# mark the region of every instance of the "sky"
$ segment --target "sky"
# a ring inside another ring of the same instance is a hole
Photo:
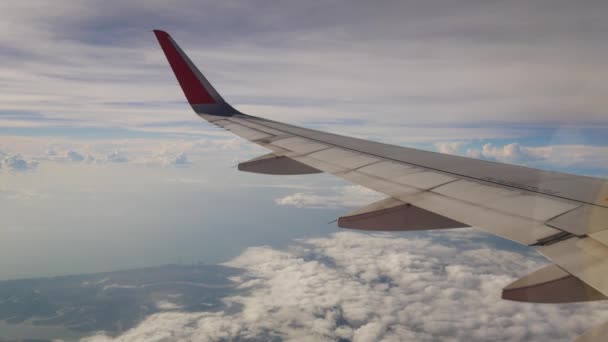
[[[495,312],[485,320],[511,315],[522,307],[499,302],[500,288],[544,262],[526,249],[481,233],[442,232],[442,236],[412,233],[378,237],[339,231],[331,222],[343,213],[383,197],[327,175],[274,177],[237,172],[235,164],[268,152],[200,120],[187,104],[151,30],[164,29],[170,33],[227,101],[243,112],[298,125],[410,147],[598,177],[608,177],[608,116],[605,109],[608,92],[608,26],[605,1],[400,1],[248,2],[234,1],[209,2],[185,1],[29,1],[0,3],[0,89],[0,210],[3,222],[0,243],[0,280],[96,272],[173,263],[228,263],[251,271],[267,293],[282,281],[261,269],[263,265],[305,273],[324,264],[280,264],[303,258],[292,246],[308,246],[335,263],[326,276],[350,280],[349,272],[364,272],[370,261],[346,256],[353,251],[348,241],[359,241],[362,251],[387,250],[393,260],[429,256],[419,248],[430,242],[458,251],[444,241],[472,234],[482,234],[480,253],[473,249],[456,263],[467,269],[476,266],[473,255],[478,252],[493,281],[484,284],[486,273],[476,270],[468,272],[487,298],[475,312]],[[495,332],[517,339],[527,333],[539,336],[572,312],[596,312],[594,307],[527,310],[524,319],[540,314],[557,318],[540,321],[538,331],[510,319]],[[395,309],[414,305],[418,300],[401,301],[389,293],[375,299],[367,278],[363,288],[353,287],[369,300],[395,301]],[[283,329],[285,321],[272,327],[254,327],[249,320],[265,315],[265,309],[253,310],[251,316],[234,318],[246,332]],[[405,321],[395,317],[395,322],[376,322],[360,332],[383,337]],[[448,320],[445,327],[412,327],[423,339],[442,334],[449,336],[457,322]],[[208,317],[161,317],[178,329]],[[554,338],[567,338],[591,325],[582,318]],[[438,274],[440,293],[463,290],[450,287],[449,271]],[[265,297],[254,290],[250,299],[234,299],[243,305]],[[351,337],[365,324],[358,318],[357,328],[342,333]],[[437,264],[418,265],[433,275]],[[488,245],[501,248],[501,255],[491,255]],[[436,294],[431,289],[420,302],[428,302]],[[314,291],[326,290],[320,277]],[[406,272],[412,268],[402,265],[393,270]],[[449,258],[439,254],[439,263],[449,263]],[[325,245],[340,244],[340,253]],[[501,268],[502,261],[510,259],[510,268]],[[476,325],[471,323],[465,333],[470,336]],[[242,331],[228,326],[217,331]],[[435,314],[445,315],[440,303]],[[438,280],[424,277],[425,285]],[[409,279],[396,287],[408,287]]]

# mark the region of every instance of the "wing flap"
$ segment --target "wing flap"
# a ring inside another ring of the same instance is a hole
[[[351,182],[390,196],[396,198],[401,198],[409,194],[414,194],[423,191],[421,189],[406,185],[392,182],[388,180],[377,177],[366,175],[356,171],[337,173],[336,175]]]
[[[261,139],[268,138],[272,137],[273,135],[238,124],[231,123],[229,124],[222,124],[222,127],[243,138],[247,140],[253,141]]]
[[[231,122],[233,122],[243,126],[247,127],[276,136],[285,134],[285,132],[267,127],[259,124],[255,123],[239,118],[234,117],[230,117],[228,120]]]
[[[393,198],[387,198],[356,210],[338,219],[338,226],[344,228],[378,231],[397,231],[420,230],[449,229],[453,228],[466,227],[466,225],[448,218],[403,202]]]
[[[292,158],[305,164],[323,171],[335,175],[350,171],[343,167],[330,163],[316,159],[310,157],[305,155],[299,156],[292,156]]]
[[[471,181],[465,180],[460,180],[439,187],[433,190],[434,192],[484,207],[514,215],[530,218],[534,220],[544,222],[578,207],[581,205],[562,200],[549,198],[538,195],[526,194],[519,190],[506,189],[506,188],[493,185],[486,185]]]
[[[525,302],[542,303],[567,303],[589,301],[603,300],[608,299],[604,295],[574,276],[553,264],[544,267],[521,278],[504,288],[502,294],[502,299]]]
[[[608,246],[605,245],[589,237],[580,238],[578,237],[571,237],[571,238],[552,244],[538,248],[539,252],[563,269],[591,286],[604,295],[608,295],[608,264]]]
[[[453,177],[443,174],[437,172],[429,171],[424,170],[420,169],[421,172],[410,173],[405,175],[395,177],[390,179],[390,180],[400,184],[411,186],[421,189],[427,190],[435,188],[458,180],[458,178]]]
[[[401,200],[452,219],[522,244],[527,245],[533,245],[542,240],[561,233],[561,231],[547,226],[541,222],[535,221],[531,219],[506,213],[435,193],[432,191],[426,191],[415,194],[397,197]]]
[[[380,162],[380,159],[364,154],[349,151],[333,147],[331,148],[319,151],[309,154],[309,157],[315,159],[326,162],[331,163],[344,168],[348,170],[352,170],[361,167],[374,163]]]
[[[321,144],[311,140],[300,137],[285,137],[287,138],[276,140],[269,144],[270,145],[277,146],[282,148],[296,153],[297,154],[308,154],[330,148],[330,145]]]
[[[406,164],[389,161],[382,161],[382,162],[362,167],[356,171],[364,174],[386,179],[392,179],[412,173],[420,172],[422,169],[407,165]]]
[[[602,237],[601,237],[608,228],[608,208],[588,205],[584,205],[548,221],[547,223],[552,226],[579,236],[586,235],[596,236],[601,242],[606,240]]]
[[[270,153],[239,164],[238,165],[238,170],[241,171],[256,173],[274,175],[296,175],[320,173],[323,171],[316,169],[292,159],[284,156],[279,156],[273,153]]]

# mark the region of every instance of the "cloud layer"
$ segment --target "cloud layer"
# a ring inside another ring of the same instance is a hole
[[[293,2],[279,6],[267,0],[256,3],[178,1],[169,6],[163,1],[90,1],[86,3],[59,0],[50,5],[43,2],[2,3],[0,11],[7,34],[0,38],[0,50],[3,60],[0,101],[4,104],[0,120],[6,127],[59,126],[98,127],[119,127],[133,130],[197,132],[186,124],[193,121],[182,95],[149,29],[162,27],[171,32],[225,96],[242,109],[294,121],[326,119],[329,112],[333,119],[355,119],[396,124],[426,123],[533,122],[608,124],[605,115],[607,35],[608,27],[600,13],[606,12],[606,4],[597,1],[576,7],[567,1],[537,1],[533,7],[523,0],[508,5],[465,0],[412,2],[408,1],[385,1],[381,7],[362,1],[336,1],[329,4]]]
[[[244,140],[222,132],[219,136],[165,139],[161,138],[86,139],[76,138],[32,137],[7,136],[3,138],[3,146],[6,150],[0,152],[0,170],[16,172],[31,170],[49,162],[56,163],[89,164],[132,164],[154,166],[179,167],[188,167],[201,160],[215,160],[219,158],[240,159],[248,159],[257,153],[262,154],[263,149]]]
[[[290,206],[300,208],[329,209],[363,206],[386,197],[383,195],[358,185],[349,185],[351,186],[332,187],[324,190],[298,192],[274,199],[276,204],[282,206]]]
[[[442,153],[462,155],[478,159],[484,159],[512,164],[516,164],[575,173],[590,173],[597,176],[608,176],[608,147],[604,146],[584,145],[562,145],[528,146],[515,142],[503,144],[486,143],[478,147],[461,141],[453,142],[441,142],[435,143],[435,148]]]
[[[0,169],[5,169],[11,171],[21,172],[35,169],[38,165],[38,161],[23,157],[20,153],[13,153],[5,154],[0,151]]]
[[[159,341],[163,339],[208,341],[231,340],[346,341],[490,341],[537,340],[568,341],[588,328],[608,319],[608,307],[602,303],[579,305],[543,305],[508,302],[500,299],[501,288],[516,278],[545,264],[539,257],[496,248],[483,242],[485,236],[470,229],[444,233],[402,236],[337,233],[328,237],[304,240],[282,250],[265,247],[252,247],[225,265],[244,269],[247,275],[235,279],[243,293],[227,298],[228,310],[214,313],[162,313],[151,316],[137,327],[116,338],[120,341]],[[107,336],[97,335],[89,341],[113,340]]]

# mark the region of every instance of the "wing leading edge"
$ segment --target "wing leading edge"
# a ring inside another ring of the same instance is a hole
[[[368,141],[299,127],[241,113],[226,102],[167,33],[155,29],[155,34],[190,105],[200,117],[241,137],[269,149],[272,153],[241,164],[239,170],[270,174],[303,174],[326,172],[387,195],[387,199],[370,205],[340,219],[338,223],[347,228],[379,230],[439,229],[472,226],[525,245],[534,246],[557,265],[554,269],[535,272],[508,286],[503,293],[504,298],[523,301],[560,302],[604,299],[608,292],[608,246],[608,180],[547,171],[425,151]],[[522,291],[531,291],[536,288],[541,292],[527,296]],[[564,295],[565,287],[578,293]],[[547,283],[552,283],[551,291],[547,291]]]

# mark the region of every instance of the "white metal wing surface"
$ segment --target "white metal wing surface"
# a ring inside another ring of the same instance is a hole
[[[605,299],[608,294],[608,180],[547,171],[425,151],[390,145],[308,129],[244,114],[227,104],[168,34],[157,30],[155,34],[191,106],[200,117],[241,137],[267,148],[271,153],[240,164],[239,170],[269,174],[304,174],[325,172],[384,194],[388,197],[340,218],[337,223],[342,227],[371,230],[409,230],[442,229],[472,226],[528,246],[533,246],[555,264],[524,277],[503,289],[503,298],[520,301],[556,303]]]

